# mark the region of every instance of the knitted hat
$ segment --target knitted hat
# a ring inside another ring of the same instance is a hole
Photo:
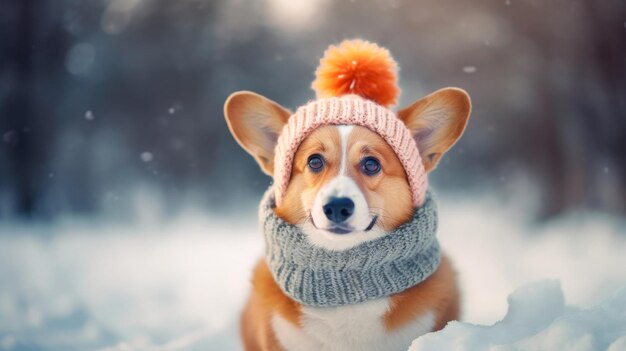
[[[318,99],[298,108],[295,114],[291,116],[281,132],[275,148],[274,181],[275,201],[279,206],[286,191],[291,175],[293,158],[301,142],[316,128],[327,125],[357,125],[367,128],[381,136],[396,153],[407,175],[414,205],[418,207],[423,204],[427,188],[427,176],[415,140],[406,125],[386,106],[395,105],[399,91],[396,76],[397,66],[387,50],[372,43],[360,40],[343,41],[338,47],[332,46],[327,49],[316,72],[316,79],[313,83]]]

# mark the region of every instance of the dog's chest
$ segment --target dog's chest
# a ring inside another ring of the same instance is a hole
[[[272,322],[275,334],[280,343],[287,351],[298,350],[323,350],[327,351],[344,350],[365,350],[369,351],[386,350],[406,350],[413,339],[432,330],[436,318],[432,312],[428,312],[416,317],[414,321],[397,330],[389,331],[385,328],[384,318],[389,308],[389,298],[382,298],[359,304],[329,308],[302,307],[301,327],[295,326],[277,314],[273,316]]]

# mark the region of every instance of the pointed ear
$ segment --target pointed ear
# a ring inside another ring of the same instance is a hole
[[[270,100],[256,93],[241,90],[230,95],[224,104],[224,113],[229,128],[234,137],[241,146],[256,159],[263,171],[271,177],[274,167],[274,148],[283,127],[291,115],[289,110]]]
[[[458,88],[444,88],[418,100],[406,108],[399,111],[397,115],[402,120],[412,133],[416,141],[426,172],[429,172],[435,168],[442,155],[453,146],[462,134],[468,121],[471,109],[471,103],[469,95],[463,90]]]

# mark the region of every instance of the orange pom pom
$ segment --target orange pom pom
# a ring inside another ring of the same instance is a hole
[[[388,50],[373,43],[361,40],[347,40],[336,46],[331,45],[326,51],[316,71],[316,78],[312,85],[318,98],[334,97],[349,94],[356,94],[385,106],[395,105],[399,94],[399,89],[397,83],[397,65],[391,56]]]

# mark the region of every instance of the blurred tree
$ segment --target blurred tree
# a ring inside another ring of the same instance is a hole
[[[38,211],[39,196],[46,190],[46,180],[49,176],[48,167],[53,156],[51,152],[56,138],[55,103],[63,91],[56,89],[48,89],[48,85],[57,86],[62,79],[59,69],[63,64],[63,59],[67,46],[67,37],[55,21],[60,10],[32,0],[5,1],[1,4],[2,8],[0,39],[2,46],[0,57],[0,76],[3,82],[3,96],[0,100],[0,126],[3,136],[2,154],[6,156],[0,176],[10,181],[0,185],[0,191],[9,193],[14,198],[16,211],[21,216],[28,217],[45,214]]]

